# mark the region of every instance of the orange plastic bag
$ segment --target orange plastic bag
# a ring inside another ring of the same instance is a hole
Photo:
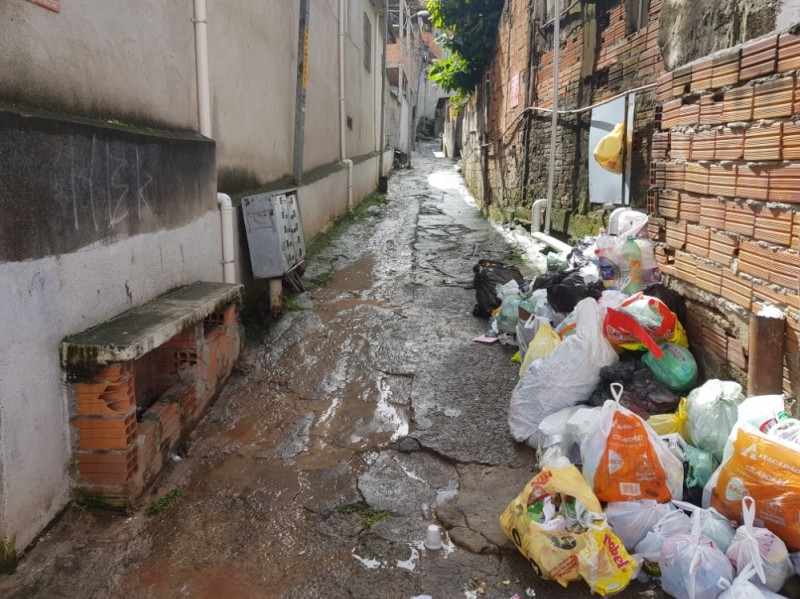
[[[721,467],[718,479],[711,496],[711,505],[726,516],[742,522],[742,498],[749,495],[754,499],[758,516],[757,525],[769,529],[785,542],[791,551],[800,551],[800,447],[768,436],[755,429],[746,427],[739,429],[733,448],[733,454]]]
[[[599,500],[607,502],[629,501],[636,499],[653,499],[660,503],[682,498],[683,476],[683,466],[679,459],[673,455],[654,431],[638,416],[618,403],[622,393],[622,386],[614,382],[611,387],[616,401],[607,400],[598,419],[580,448],[584,464],[583,473]]]

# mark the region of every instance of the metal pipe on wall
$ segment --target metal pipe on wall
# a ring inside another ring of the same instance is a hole
[[[211,138],[212,134],[211,129],[209,76],[207,30],[206,0],[194,0],[194,16],[192,20],[195,30],[196,71],[199,130],[203,136]]]
[[[345,68],[345,47],[346,25],[346,0],[339,0],[339,82],[340,132],[340,156],[341,162],[347,167],[347,202],[348,210],[353,209],[353,162],[347,158],[346,149],[346,123]]]
[[[304,142],[304,132],[306,101],[307,77],[308,67],[307,63],[308,55],[310,7],[309,0],[301,0],[298,32],[298,65],[297,69],[294,144],[293,169],[293,176],[295,184],[300,185],[302,181]]]
[[[550,150],[550,159],[548,177],[548,182],[547,205],[545,219],[545,234],[549,236],[551,229],[551,216],[554,192],[555,180],[555,164],[558,118],[558,93],[559,71],[560,37],[560,4],[559,0],[554,0],[554,11],[555,17],[553,22],[554,28],[553,45],[554,49],[553,58],[553,91]]]
[[[346,128],[345,82],[345,47],[346,25],[346,0],[339,0],[338,12],[339,16],[338,48],[339,58],[339,106],[340,128],[340,160],[343,161],[347,158],[346,153],[346,140],[345,136]]]
[[[387,59],[388,33],[389,0],[384,0],[384,10],[383,19],[384,23],[382,65],[382,80],[380,110],[380,137],[378,147],[379,153],[379,171],[378,175],[379,181],[379,192],[384,193],[388,191],[384,175],[385,124],[385,100],[387,81],[387,69],[386,65]]]

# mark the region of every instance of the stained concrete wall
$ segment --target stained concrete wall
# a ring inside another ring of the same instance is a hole
[[[221,190],[226,191],[253,187],[291,175],[294,143],[295,96],[298,43],[299,0],[264,1],[258,0],[240,0],[233,4],[222,0],[209,0],[207,4],[208,18],[209,70],[212,113],[212,136],[218,143],[218,163]],[[312,2],[311,13],[312,33],[309,50],[315,55],[318,40],[313,27],[327,21],[327,6]],[[336,155],[327,152],[322,162],[335,160]],[[330,72],[330,57],[336,57],[336,46],[328,56]],[[335,97],[330,95],[328,102],[336,105]],[[306,120],[315,121],[310,110]],[[330,75],[336,81],[335,72]]]
[[[67,335],[80,332],[176,286],[198,280],[220,280],[219,214],[215,204],[214,143],[196,135],[156,133],[99,124],[41,112],[21,111],[7,107],[0,111],[0,212],[0,280],[5,282],[0,303],[0,331],[5,342],[0,349],[0,513],[0,537],[23,549],[68,501],[70,446],[67,403],[59,360],[59,342]]]
[[[111,245],[99,242],[65,254],[17,262],[0,262],[0,280],[8,282],[0,307],[0,328],[5,343],[0,353],[0,398],[2,413],[0,424],[0,461],[3,465],[0,536],[13,541],[18,550],[25,548],[65,504],[69,497],[70,481],[67,468],[71,456],[68,422],[68,408],[61,376],[58,348],[63,337],[91,327],[176,286],[198,280],[217,281],[221,278],[219,242],[219,217],[213,210],[180,227],[132,236]]]
[[[2,2],[0,14],[0,100],[56,110],[60,112],[164,126],[177,129],[193,129],[197,121],[194,43],[191,3],[156,0],[141,0],[134,3],[123,0],[72,0],[63,3],[59,14],[25,1]]]

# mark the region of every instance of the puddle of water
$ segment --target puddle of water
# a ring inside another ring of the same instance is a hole
[[[416,568],[416,563],[420,557],[420,553],[415,547],[411,546],[410,548],[411,552],[409,559],[405,560],[397,560],[396,567],[408,570],[408,571],[413,572]]]
[[[381,567],[381,563],[378,559],[370,558],[366,559],[354,553],[353,552],[352,557],[362,564],[368,569],[376,569]]]

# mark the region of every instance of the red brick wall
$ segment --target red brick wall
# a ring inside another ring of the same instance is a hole
[[[559,101],[561,109],[583,107],[645,84],[657,84],[655,89],[637,93],[632,170],[632,204],[649,209],[657,258],[668,282],[690,298],[690,314],[685,325],[695,346],[712,358],[705,374],[746,378],[749,313],[768,301],[782,306],[787,314],[784,387],[791,396],[800,394],[800,125],[791,119],[800,109],[800,37],[778,32],[740,46],[726,49],[666,73],[659,42],[660,0],[650,0],[646,23],[635,32],[624,0],[582,3],[561,19]],[[468,185],[495,219],[528,218],[532,200],[546,196],[550,143],[550,114],[540,112],[516,120],[526,97],[530,106],[550,107],[552,103],[552,15],[544,14],[544,3],[527,0],[507,0],[499,28],[494,62],[464,117],[463,172]],[[597,232],[588,200],[589,113],[561,117],[557,134],[554,230],[577,234]],[[520,105],[509,106],[510,77],[521,71]]]
[[[787,313],[784,390],[795,397],[800,391],[800,352],[797,347],[800,330],[800,175],[799,128],[790,118],[797,113],[800,91],[794,71],[800,67],[800,36],[775,34],[697,61],[659,78],[658,97],[663,103],[659,133],[655,134],[651,179],[651,213],[660,218],[651,230],[652,237],[663,244],[660,259],[664,273],[749,311],[757,311],[765,302],[780,305]],[[706,323],[688,324],[694,340],[736,367],[746,369],[746,347],[727,330],[710,330]]]

